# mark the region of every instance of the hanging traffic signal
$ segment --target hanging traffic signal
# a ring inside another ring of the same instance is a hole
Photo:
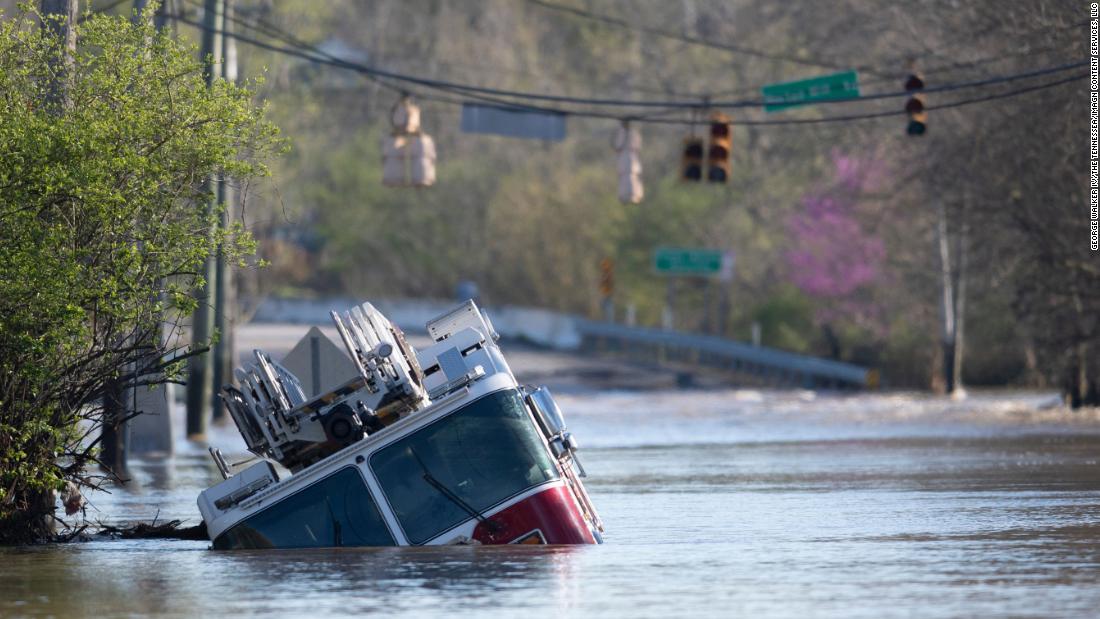
[[[434,185],[436,178],[435,164],[436,160],[436,151],[433,138],[420,130],[420,109],[407,97],[403,97],[391,111],[391,123],[393,128],[391,136],[383,139],[383,184],[389,186],[417,186],[424,187]]]
[[[632,127],[628,121],[624,121],[615,135],[612,145],[618,153],[617,162],[619,181],[618,198],[624,204],[639,204],[644,197],[644,188],[641,177],[642,169],[640,156],[641,136],[637,129]]]
[[[726,183],[729,179],[731,168],[731,158],[732,136],[730,119],[722,113],[716,113],[711,116],[710,135],[710,142],[707,154],[707,178],[708,182]]]
[[[910,93],[910,97],[907,102],[905,108],[909,118],[907,129],[907,135],[916,136],[924,135],[926,131],[927,112],[925,110],[924,96],[922,92],[925,86],[923,80],[916,74],[910,74],[904,85],[906,92]]]
[[[614,289],[614,263],[611,258],[605,257],[600,262],[601,278],[599,288],[602,297],[607,298],[612,296]]]
[[[681,174],[681,180],[695,182],[702,180],[703,171],[704,139],[692,136],[685,139],[682,153]]]

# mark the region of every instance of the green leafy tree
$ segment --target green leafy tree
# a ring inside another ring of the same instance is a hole
[[[118,17],[91,14],[77,28],[78,46],[69,64],[56,62],[64,50],[57,38],[38,26],[39,16],[29,9],[0,22],[0,542],[23,543],[48,536],[54,508],[53,491],[96,484],[103,478],[86,472],[94,461],[106,397],[121,388],[171,381],[180,358],[203,352],[204,342],[182,348],[179,322],[197,306],[191,290],[205,285],[201,275],[203,261],[220,247],[230,261],[243,265],[254,244],[240,229],[217,230],[202,181],[216,174],[245,179],[266,173],[263,161],[280,146],[276,130],[246,90],[222,81],[207,89],[196,54],[145,24]],[[47,103],[59,67],[65,67],[66,106],[60,111]]]

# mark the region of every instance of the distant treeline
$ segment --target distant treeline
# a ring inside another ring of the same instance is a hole
[[[944,388],[953,374],[943,369],[960,360],[964,385],[1056,385],[1083,401],[1095,396],[1100,264],[1088,247],[1086,80],[961,107],[937,110],[939,105],[1043,84],[1071,73],[947,93],[928,93],[928,133],[916,138],[905,135],[904,98],[802,108],[765,116],[761,110],[733,109],[733,172],[728,185],[686,185],[677,179],[682,138],[705,127],[642,124],[645,202],[619,205],[612,136],[617,121],[570,118],[565,142],[547,143],[460,133],[458,107],[419,97],[423,126],[437,142],[439,182],[429,190],[394,189],[381,186],[381,144],[398,91],[356,73],[242,45],[243,75],[267,74],[262,93],[294,146],[269,184],[253,187],[243,214],[273,266],[245,279],[246,292],[303,295],[341,292],[363,297],[449,296],[461,280],[473,280],[491,303],[529,304],[601,316],[600,261],[614,261],[613,300],[620,319],[633,306],[639,324],[659,324],[669,282],[652,271],[652,250],[659,246],[710,247],[736,253],[736,278],[728,285],[696,279],[675,283],[677,327],[747,340],[757,322],[764,344],[879,367],[889,386]],[[284,30],[330,53],[387,69],[478,85],[546,93],[639,99],[755,98],[763,84],[857,68],[863,94],[900,91],[912,64],[930,87],[1070,63],[1087,57],[1086,11],[1080,3],[925,2],[918,6],[866,0],[823,3],[611,1],[571,3],[585,9],[685,35],[674,39],[512,0],[467,3],[239,0],[240,28]],[[739,120],[809,118],[891,110],[900,114],[872,120],[778,127],[738,125]],[[740,52],[685,41],[737,42]],[[944,331],[945,308],[957,317]]]

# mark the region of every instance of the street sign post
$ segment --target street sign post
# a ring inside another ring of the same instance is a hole
[[[672,276],[690,276],[713,277],[725,280],[732,278],[733,266],[733,253],[719,250],[700,248],[659,248],[654,251],[653,258],[654,269],[658,274]]]
[[[855,70],[801,80],[767,85],[762,88],[766,112],[774,112],[810,103],[831,100],[856,98],[860,97],[858,81],[858,75]]]

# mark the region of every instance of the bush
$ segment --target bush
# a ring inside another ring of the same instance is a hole
[[[98,478],[84,472],[95,459],[95,433],[102,421],[104,396],[115,389],[170,380],[174,366],[160,362],[178,349],[179,319],[197,307],[191,291],[204,285],[202,264],[218,249],[238,264],[251,252],[252,240],[238,229],[217,230],[205,179],[222,174],[244,179],[267,172],[261,161],[278,146],[277,132],[245,90],[222,81],[207,89],[196,54],[151,28],[119,17],[91,15],[77,27],[78,46],[66,75],[57,76],[60,41],[38,26],[39,16],[29,11],[0,22],[0,355],[0,542],[23,543],[43,537],[53,510],[52,492],[68,484],[94,485]],[[51,85],[65,84],[65,108],[49,105]],[[168,338],[161,337],[161,324],[170,325]]]

